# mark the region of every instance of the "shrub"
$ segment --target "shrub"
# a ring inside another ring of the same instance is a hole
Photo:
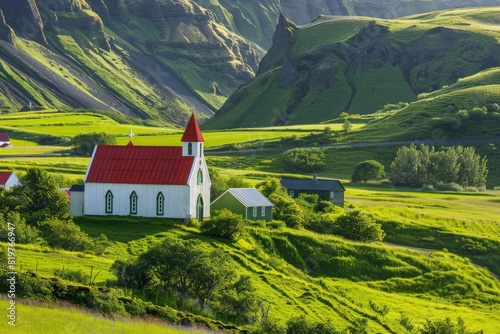
[[[54,291],[52,284],[48,281],[44,280],[36,274],[31,272],[25,273],[18,273],[17,278],[16,285],[17,283],[16,295],[20,297],[49,301],[54,299],[53,295]]]
[[[109,244],[106,236],[102,233],[98,238],[93,239],[80,229],[73,221],[63,221],[55,218],[46,220],[40,224],[40,229],[42,236],[50,247],[59,248],[72,251],[91,251],[96,252],[101,255]]]
[[[62,269],[55,269],[54,271],[54,275],[69,281],[75,282],[83,284],[89,284],[90,280],[90,276],[85,274],[80,270]]]
[[[132,315],[142,317],[146,315],[147,311],[143,301],[134,298],[131,302],[124,305],[125,307],[126,312],[127,312]]]
[[[374,219],[364,214],[359,210],[353,210],[337,218],[334,227],[334,233],[348,239],[353,240],[366,242],[375,241],[382,241],[385,235],[385,234],[381,227]]]
[[[312,148],[314,149],[296,148],[282,153],[282,160],[288,170],[294,172],[309,172],[318,171],[323,169],[325,165],[325,158],[324,151],[320,149]]]
[[[245,225],[244,222],[244,218],[239,214],[234,213],[226,209],[225,209],[215,211],[215,215],[211,218],[203,222],[201,226],[201,231],[204,233],[230,239],[234,241],[238,240],[243,233]]]
[[[378,162],[374,160],[367,160],[359,163],[356,167],[352,176],[352,181],[355,182],[365,182],[365,183],[369,180],[379,178],[384,175],[384,166]]]
[[[101,313],[107,315],[119,314],[126,317],[127,313],[123,304],[114,294],[110,293],[106,293],[94,290],[90,290],[92,291],[86,295],[85,300],[86,305],[91,308],[96,310]]]
[[[11,212],[7,214],[6,220],[2,214],[0,214],[0,236],[2,237],[2,241],[6,239],[9,231],[9,223],[15,227],[14,233],[15,233],[17,243],[31,243],[35,241],[39,236],[40,232],[37,228],[26,223],[25,219],[21,218],[19,212]]]

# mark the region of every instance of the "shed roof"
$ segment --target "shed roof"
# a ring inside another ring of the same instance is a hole
[[[3,142],[10,142],[10,141],[9,137],[7,133],[0,133],[0,141]]]
[[[6,171],[0,171],[0,185],[5,186],[7,182],[13,173],[14,172]]]
[[[149,184],[174,185],[178,185],[187,184],[189,175],[193,164],[194,157],[190,156],[182,156],[182,147],[135,146],[122,146],[100,145],[96,147],[84,182],[99,183]]]
[[[285,188],[293,190],[298,190],[321,191],[345,191],[345,189],[339,180],[334,180],[310,179],[302,179],[284,178],[279,181]]]
[[[85,188],[84,185],[72,185],[70,189],[68,190],[71,192],[84,192]]]
[[[265,207],[274,206],[274,204],[270,201],[262,194],[258,190],[254,188],[230,188],[225,192],[228,192],[241,203],[246,207]]]

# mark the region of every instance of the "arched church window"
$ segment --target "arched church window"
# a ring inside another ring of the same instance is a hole
[[[198,172],[197,178],[197,182],[198,184],[202,184],[203,182],[203,173],[201,167]]]
[[[193,148],[192,143],[188,143],[188,155],[191,156],[192,154]]]
[[[196,209],[197,214],[196,217],[199,222],[201,222],[203,221],[203,217],[204,205],[202,195],[200,194],[198,198],[197,205],[197,211]]]
[[[111,191],[112,190],[108,190],[105,196],[105,213],[112,213],[113,211],[113,195]]]
[[[138,197],[135,191],[133,191],[130,196],[130,214],[137,214],[137,209]]]
[[[163,194],[161,193],[163,192],[159,192],[156,199],[156,207],[157,215],[161,215],[160,216],[164,215],[164,211],[165,199]]]

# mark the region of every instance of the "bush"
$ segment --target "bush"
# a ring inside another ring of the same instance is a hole
[[[126,312],[127,312],[132,315],[142,317],[146,315],[147,311],[143,301],[134,298],[130,303],[126,303],[125,306]]]
[[[2,240],[6,240],[9,230],[9,222],[11,227],[15,227],[14,231],[16,238],[16,243],[31,243],[35,241],[39,236],[40,232],[37,228],[26,223],[25,219],[21,218],[18,212],[9,212],[6,218],[0,213],[0,235],[2,238]]]
[[[36,274],[31,272],[25,273],[18,273],[16,282],[17,286],[16,292],[16,296],[33,299],[48,301],[54,300],[53,294],[54,290],[52,284],[48,281],[44,280]]]
[[[312,148],[314,149],[296,148],[282,153],[282,160],[288,170],[292,172],[310,172],[319,171],[323,169],[325,165],[325,158],[324,151],[320,149]]]
[[[93,239],[80,229],[73,221],[63,221],[55,218],[44,221],[40,225],[40,229],[42,236],[50,247],[59,248],[72,251],[90,251],[102,254],[108,245],[109,243],[106,236],[102,233],[98,238]]]
[[[118,314],[124,316],[128,315],[125,308],[123,304],[114,294],[110,293],[106,293],[94,290],[90,290],[92,291],[85,296],[85,302],[87,306],[98,311],[105,315],[111,315]]]
[[[351,240],[367,242],[374,241],[382,241],[385,235],[385,234],[381,227],[374,219],[364,214],[359,210],[353,210],[337,218],[334,227],[333,233],[334,233],[343,237]]]
[[[243,233],[245,225],[244,222],[244,218],[239,214],[234,213],[226,209],[225,209],[215,211],[215,215],[209,219],[204,221],[201,226],[201,231],[204,233],[230,239],[234,241],[238,240]]]
[[[266,222],[266,226],[273,229],[278,229],[286,227],[286,225],[283,221],[279,220],[274,220],[271,222]]]
[[[96,145],[116,145],[117,143],[116,138],[104,132],[96,133],[98,132],[92,132],[94,133],[82,134],[78,135],[73,138],[72,143],[74,152],[79,155],[86,156],[91,155]]]
[[[384,175],[384,166],[378,162],[374,160],[367,160],[359,163],[356,167],[353,173],[352,178],[352,182],[362,182],[366,183],[369,180],[379,178]]]
[[[66,280],[83,284],[89,284],[90,280],[90,276],[85,274],[80,270],[62,269],[55,269],[54,271],[54,275]]]

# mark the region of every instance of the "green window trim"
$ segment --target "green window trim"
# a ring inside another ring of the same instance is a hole
[[[163,216],[164,214],[165,203],[165,199],[163,193],[161,192],[159,192],[156,198],[156,214],[159,216]]]
[[[106,192],[105,199],[105,213],[113,213],[113,197],[114,197],[110,189]]]
[[[135,191],[133,191],[130,196],[129,198],[130,200],[130,214],[135,215],[137,214],[138,198],[138,197]]]

